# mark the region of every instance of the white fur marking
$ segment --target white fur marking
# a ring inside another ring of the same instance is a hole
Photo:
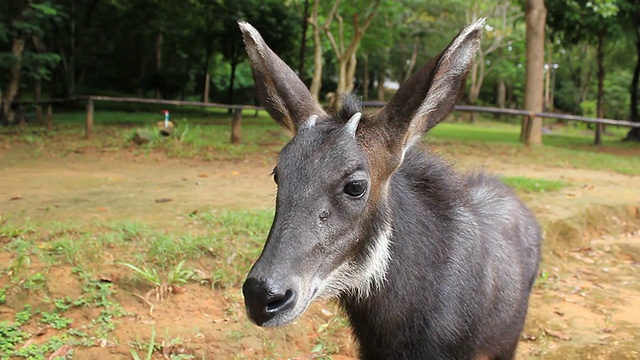
[[[304,123],[303,127],[310,128],[314,127],[316,124],[318,117],[318,115],[314,115],[316,114],[312,115],[311,115],[308,120]]]
[[[373,244],[369,249],[364,262],[362,263],[357,263],[353,261],[342,264],[328,276],[319,292],[319,296],[326,297],[335,296],[343,292],[349,292],[356,295],[360,299],[364,299],[370,295],[372,288],[380,289],[386,280],[386,276],[389,262],[391,257],[390,248],[393,229],[390,221],[386,220],[381,231],[371,240]]]

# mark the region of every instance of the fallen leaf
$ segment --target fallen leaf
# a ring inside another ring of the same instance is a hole
[[[16,195],[18,196],[11,197],[10,200],[12,201],[24,199],[23,198],[21,195]]]
[[[237,171],[233,171],[232,170],[231,175],[238,175],[241,174]]]
[[[197,177],[206,178],[209,176],[207,174],[201,173],[197,175],[199,176]]]
[[[545,334],[553,338],[559,339],[560,340],[567,341],[571,340],[571,337],[568,335],[560,331],[555,331],[548,329],[544,329]]]
[[[59,357],[65,357],[70,352],[71,348],[71,346],[69,345],[63,345],[54,352],[49,356],[48,360],[52,360]]]
[[[41,336],[47,333],[48,329],[47,327],[39,327],[34,334],[36,336]]]
[[[102,282],[106,282],[111,283],[113,282],[111,278],[107,276],[99,275],[98,274],[98,279]]]
[[[155,200],[156,203],[164,203],[173,201],[173,199],[169,198],[160,198]]]

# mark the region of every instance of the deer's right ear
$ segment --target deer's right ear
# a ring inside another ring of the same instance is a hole
[[[242,21],[238,21],[239,28],[242,32],[248,55],[250,60],[258,98],[267,111],[280,125],[294,133],[301,127],[303,123],[313,116],[321,116],[326,114],[325,112],[292,69],[268,47],[259,32],[249,23]]]

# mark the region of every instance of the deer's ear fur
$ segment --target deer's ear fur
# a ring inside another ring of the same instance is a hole
[[[378,114],[376,118],[377,125],[384,127],[393,144],[389,144],[391,149],[404,152],[420,139],[422,135],[446,117],[453,108],[464,88],[467,74],[479,48],[484,25],[486,19],[479,19],[462,30],[442,53],[433,59],[419,71],[406,80],[387,104]]]
[[[297,132],[298,128],[313,115],[321,116],[326,114],[320,105],[315,101],[306,87],[291,68],[268,47],[260,34],[252,25],[243,21],[237,21],[242,33],[251,64],[253,77],[255,82],[257,95],[261,104],[279,124],[293,133]]]

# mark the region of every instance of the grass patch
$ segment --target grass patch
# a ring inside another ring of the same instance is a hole
[[[506,184],[518,191],[534,193],[537,192],[544,192],[557,191],[569,185],[567,182],[558,180],[549,180],[537,178],[519,177],[503,177],[502,181]]]
[[[13,217],[2,224],[3,233],[10,242],[1,252],[13,261],[0,264],[0,305],[16,310],[14,319],[0,321],[0,360],[18,357],[44,359],[65,345],[70,349],[97,346],[115,341],[110,335],[123,317],[128,316],[120,302],[118,293],[143,299],[150,312],[169,295],[184,292],[186,286],[199,284],[223,291],[236,291],[261,249],[272,221],[273,211],[217,211],[213,210],[183,219],[183,223],[171,231],[134,222],[79,225],[58,223],[22,225]],[[154,356],[170,350],[173,358],[193,358],[186,352],[189,344],[181,345],[179,337],[170,341],[152,341]],[[33,342],[33,330],[40,328],[50,329],[41,341]],[[61,275],[73,278],[64,280],[80,289],[60,288]],[[149,347],[132,346],[133,353],[144,352],[144,358],[149,358]],[[115,277],[103,276],[105,270],[118,272]],[[87,315],[78,319],[78,310]],[[132,339],[116,340],[126,343]]]

